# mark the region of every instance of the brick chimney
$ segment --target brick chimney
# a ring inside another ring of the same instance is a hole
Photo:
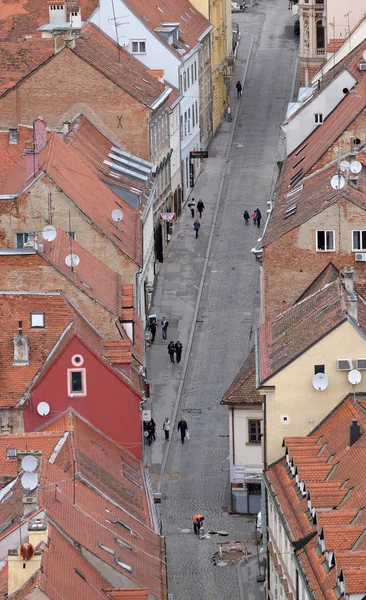
[[[62,0],[52,1],[52,0],[48,2],[49,8],[49,23],[53,25],[58,25],[63,24],[67,22],[67,14],[66,1]]]
[[[358,308],[357,295],[354,290],[354,271],[353,267],[344,267],[344,279],[345,289],[347,293],[347,311],[349,316],[357,322],[358,322]]]
[[[350,447],[358,440],[361,435],[361,431],[359,422],[355,419],[353,419],[351,424],[350,427]]]
[[[22,332],[22,321],[19,321],[18,332],[14,334],[13,344],[14,346],[14,359],[13,366],[25,366],[29,365],[29,351],[28,336]]]

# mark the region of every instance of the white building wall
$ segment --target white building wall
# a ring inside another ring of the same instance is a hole
[[[335,79],[320,93],[312,100],[308,101],[306,105],[302,107],[298,114],[293,117],[286,123],[282,127],[286,135],[287,151],[287,155],[291,154],[317,127],[321,126],[315,122],[315,114],[321,114],[324,120],[334,109],[345,96],[343,89],[351,90],[356,85],[356,80],[348,71],[344,71]]]
[[[171,162],[170,161],[171,169],[171,183],[173,193],[181,183],[180,160],[180,102],[174,108],[171,113],[169,119],[169,125],[170,147],[172,149]]]
[[[153,207],[155,196],[155,192],[151,194],[148,205],[145,209],[144,214],[141,219],[142,220],[143,236],[143,265],[141,274],[138,283],[138,313],[145,325],[147,316],[145,312],[145,284],[153,284],[155,275],[154,274],[154,264],[155,260],[154,247],[154,214]]]
[[[249,443],[249,420],[263,420],[263,412],[261,409],[255,410],[251,410],[241,407],[237,407],[233,406],[234,420],[234,442],[233,446],[235,455],[235,466],[256,465],[262,465],[262,455],[261,444]],[[234,477],[234,472],[231,473]]]
[[[190,183],[190,152],[196,150],[200,150],[200,125],[199,121],[200,115],[199,97],[198,60],[198,49],[189,55],[180,66],[179,71],[179,88],[183,96],[180,107],[181,159],[183,175],[184,191],[184,201],[188,198],[191,190]],[[194,175],[195,181],[200,172],[200,160],[194,159],[193,163]],[[192,79],[192,70],[193,72],[193,82]]]

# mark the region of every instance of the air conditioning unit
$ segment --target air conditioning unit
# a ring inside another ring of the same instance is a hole
[[[349,371],[353,369],[353,363],[351,358],[348,358],[344,359],[337,359],[337,369],[341,371]]]
[[[359,70],[362,71],[366,71],[366,62],[363,62],[359,64]]]
[[[362,262],[366,261],[366,253],[356,253],[355,256],[355,261],[358,262]]]
[[[356,369],[359,370],[366,370],[366,358],[357,358],[356,361]]]

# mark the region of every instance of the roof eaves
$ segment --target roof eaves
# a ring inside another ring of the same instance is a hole
[[[173,89],[167,86],[166,86],[165,90],[161,95],[161,96],[154,101],[150,106],[151,109],[155,111],[157,109],[166,101],[169,96],[172,90]]]
[[[214,28],[214,27],[211,23],[206,29],[198,38],[199,42],[201,42]]]
[[[1,99],[18,87],[22,83],[45,65],[52,59],[56,56],[53,52],[48,58],[24,76],[17,82],[0,95],[0,99]]]

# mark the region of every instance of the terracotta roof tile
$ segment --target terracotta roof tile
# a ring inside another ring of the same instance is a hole
[[[344,580],[348,595],[349,594],[364,594],[366,589],[366,559],[361,568],[349,568],[343,569]]]
[[[127,589],[109,589],[105,591],[115,600],[148,600],[148,588],[143,588],[139,589],[133,588]]]
[[[60,433],[55,433],[34,432],[30,433],[20,433],[4,436],[0,436],[0,468],[1,478],[17,476],[21,470],[20,464],[16,458],[7,458],[7,451],[11,449],[19,451],[23,450],[34,451],[42,451],[42,457],[49,459],[61,437]]]
[[[118,49],[116,43],[103,33],[94,25],[88,23],[82,29],[82,34],[76,43],[73,52],[101,72],[138,101],[150,107],[164,94],[166,88],[157,78],[150,74],[149,70],[141,63],[122,48]]]
[[[296,304],[324,288],[327,285],[335,281],[341,277],[340,271],[330,262],[319,274],[308,287],[300,296],[297,300]]]
[[[54,41],[49,39],[44,39],[34,36],[35,32],[33,29],[33,35],[32,39],[22,39],[19,41],[0,40],[0,96],[20,81],[20,80],[53,56],[54,52]],[[0,18],[2,15],[3,8],[6,4],[2,3],[0,11]],[[13,8],[16,5],[12,3]]]
[[[256,389],[256,377],[255,354],[254,347],[250,352],[243,366],[222,399],[221,404],[225,404],[229,405],[234,404],[262,404],[262,397]]]
[[[4,180],[13,170],[15,166],[23,162],[23,155],[25,148],[30,148],[32,143],[33,133],[33,129],[19,125],[18,132],[18,139],[16,144],[9,144],[9,131],[4,131],[0,132],[0,182]]]

